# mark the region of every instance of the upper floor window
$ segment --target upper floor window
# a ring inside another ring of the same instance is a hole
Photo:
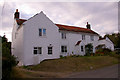
[[[92,42],[93,40],[94,42],[94,36],[92,35],[90,37]]]
[[[39,36],[46,36],[46,29],[41,29],[40,27],[39,32]]]
[[[82,40],[85,40],[85,35],[82,35]]]
[[[67,52],[67,46],[61,46],[61,52]]]
[[[46,29],[43,29],[43,36],[46,36]]]
[[[66,33],[61,33],[62,39],[66,39]]]
[[[32,53],[37,54],[42,54],[42,47],[34,47],[34,52]]]

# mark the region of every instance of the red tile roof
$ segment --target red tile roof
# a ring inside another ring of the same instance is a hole
[[[58,26],[59,30],[64,30],[68,31],[81,32],[94,34],[100,35],[99,34],[95,32],[90,29],[78,27],[65,25],[57,24],[54,25]],[[20,25],[24,23],[24,22],[28,20],[22,19],[16,19],[17,24]]]
[[[58,24],[54,24],[59,27],[59,30],[64,30],[68,31],[81,32],[94,34],[100,35],[99,34],[95,32],[90,29],[78,27],[65,25]]]
[[[22,19],[16,19],[17,24],[20,25],[24,23],[24,22],[28,20]]]

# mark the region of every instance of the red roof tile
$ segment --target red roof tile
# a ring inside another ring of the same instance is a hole
[[[65,30],[70,31],[79,32],[90,33],[99,35],[99,34],[95,32],[90,29],[78,27],[65,25],[57,24],[54,25],[58,26],[59,30]],[[28,20],[22,19],[16,19],[17,24],[20,25],[24,23],[24,22]]]
[[[95,32],[90,29],[78,27],[65,25],[57,24],[54,25],[58,26],[59,30],[64,30],[68,31],[81,32],[88,33],[97,34],[97,35],[99,34]]]
[[[20,25],[24,23],[24,22],[28,20],[22,19],[16,19],[17,24]]]

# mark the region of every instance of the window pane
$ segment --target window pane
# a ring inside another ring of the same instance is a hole
[[[66,33],[64,33],[64,39],[66,39]]]
[[[37,50],[34,50],[34,54],[37,54]]]
[[[83,52],[83,46],[81,46],[81,52]]]
[[[61,33],[62,38],[63,40],[63,33]]]
[[[48,47],[48,54],[52,54],[52,47]]]
[[[65,52],[67,52],[67,46],[65,46]]]
[[[38,47],[38,54],[42,54],[42,47]]]
[[[43,29],[43,34],[45,37],[46,33],[46,29]]]
[[[64,52],[64,46],[61,46],[61,52]]]
[[[66,33],[61,33],[62,39],[66,39]]]
[[[37,49],[37,47],[34,47],[34,49]]]
[[[61,46],[61,52],[67,52],[67,46]]]
[[[85,40],[85,35],[82,35],[82,40]]]
[[[39,36],[42,36],[42,29],[39,29]]]

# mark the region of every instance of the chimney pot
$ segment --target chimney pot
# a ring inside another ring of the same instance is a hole
[[[87,21],[87,26],[86,24],[87,29],[91,29],[90,24],[89,25]]]
[[[18,9],[16,9],[16,12],[18,12]]]
[[[15,19],[19,19],[19,13],[17,8],[16,11],[14,15],[14,17]]]
[[[88,21],[87,24],[88,26]]]

